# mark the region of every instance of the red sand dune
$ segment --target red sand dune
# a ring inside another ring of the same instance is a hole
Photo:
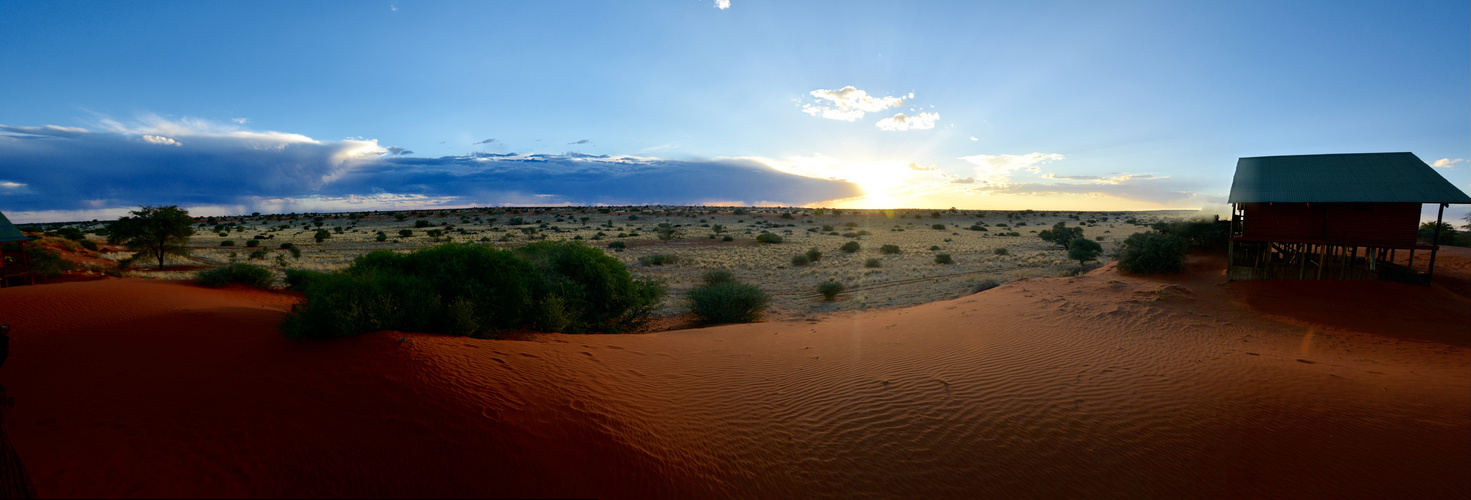
[[[698,497],[1273,497],[1296,496],[1463,498],[1471,487],[1471,300],[1441,285],[1428,288],[1389,283],[1265,282],[1223,284],[1220,259],[1195,259],[1191,274],[1161,278],[1122,277],[1110,267],[1076,278],[1024,280],[960,299],[905,309],[837,315],[818,322],[766,323],[636,335],[536,335],[527,340],[490,341],[385,331],[343,341],[293,342],[273,330],[296,296],[243,289],[210,290],[184,283],[125,279],[0,289],[0,320],[14,325],[12,357],[0,374],[18,405],[6,414],[8,430],[42,496],[497,496]]]

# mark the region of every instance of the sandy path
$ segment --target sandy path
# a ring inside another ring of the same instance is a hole
[[[5,423],[43,496],[403,496],[796,497],[995,496],[1186,497],[1299,496],[1458,497],[1471,491],[1471,371],[1471,301],[1449,290],[1384,283],[1223,283],[1218,261],[1199,261],[1189,275],[1171,278],[1129,278],[1106,268],[1082,277],[1017,281],[977,295],[906,309],[836,315],[819,322],[783,322],[621,336],[539,335],[528,341],[494,341],[384,332],[344,341],[299,343],[280,338],[272,328],[294,297],[250,290],[209,290],[171,282],[113,280],[0,289],[0,317],[14,325],[12,356],[0,376],[18,402]]]

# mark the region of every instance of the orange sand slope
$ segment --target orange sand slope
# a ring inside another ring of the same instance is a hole
[[[241,289],[211,290],[173,282],[110,280],[0,289],[0,317],[14,325],[12,357],[0,376],[18,402],[5,423],[42,496],[268,496],[929,497],[1233,497],[1292,496],[1463,497],[1471,488],[1471,300],[1446,288],[1379,283],[1222,283],[1221,260],[1196,261],[1190,274],[1171,278],[1126,277],[1108,267],[1077,278],[1024,280],[960,299],[907,309],[849,314],[820,321],[739,325],[641,335],[599,336],[539,335],[528,341],[496,341],[382,332],[342,341],[297,343],[272,330],[294,296]]]

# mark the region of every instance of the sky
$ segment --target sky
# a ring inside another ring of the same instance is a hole
[[[111,219],[141,205],[177,204],[197,215],[519,205],[675,204],[884,208],[1103,210],[1201,209],[1222,212],[1239,156],[1412,151],[1462,190],[1471,192],[1471,10],[1466,1],[1388,2],[956,1],[913,2],[720,0],[473,2],[359,1],[57,2],[0,1],[0,210],[15,222]],[[1454,205],[1447,218],[1457,220],[1468,208]]]

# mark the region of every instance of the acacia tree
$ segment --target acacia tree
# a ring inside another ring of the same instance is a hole
[[[1043,230],[1037,235],[1045,241],[1060,245],[1067,249],[1069,248],[1072,241],[1083,236],[1083,229],[1080,227],[1066,227],[1066,222],[1058,222],[1049,230]]]
[[[1069,259],[1079,260],[1082,265],[1089,260],[1095,260],[1102,252],[1102,246],[1095,241],[1080,237],[1069,242],[1068,249],[1068,255]]]
[[[136,252],[134,258],[148,256],[156,259],[161,270],[164,266],[164,261],[167,254],[188,255],[188,250],[185,244],[194,231],[192,227],[193,220],[187,211],[174,205],[166,206],[144,206],[132,211],[130,216],[121,217],[109,225],[108,243],[121,244]]]

